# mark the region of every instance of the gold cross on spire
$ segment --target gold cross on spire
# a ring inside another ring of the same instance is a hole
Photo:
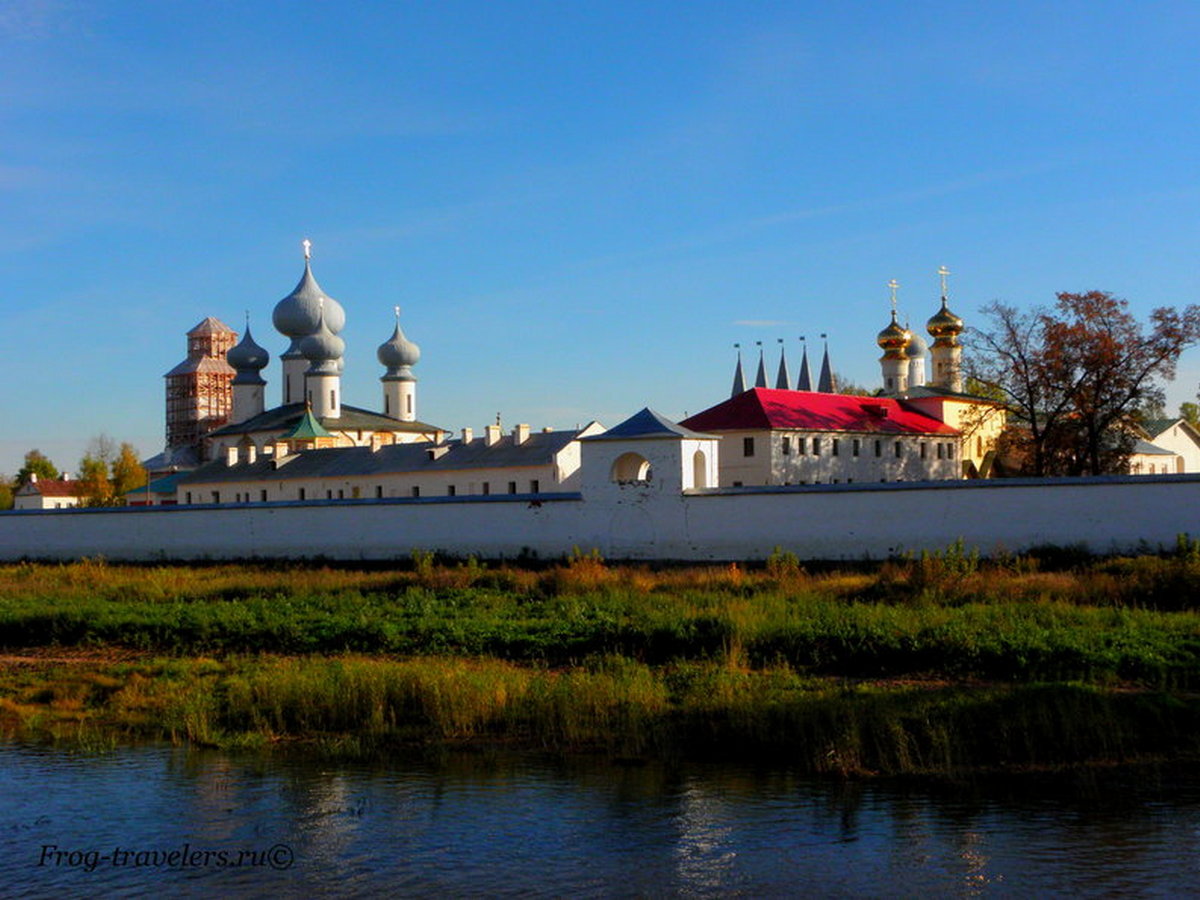
[[[891,296],[891,307],[893,315],[895,315],[897,310],[897,290],[900,285],[894,278],[889,281],[887,286],[889,287]]]
[[[951,274],[946,266],[943,265],[938,268],[938,274],[941,280],[941,295],[943,299],[948,297],[947,277]]]
[[[400,306],[396,305],[394,308],[395,317],[398,323],[399,318],[400,314]]]
[[[307,261],[311,259],[311,252],[312,242],[306,238],[301,242],[303,248],[304,256]]]

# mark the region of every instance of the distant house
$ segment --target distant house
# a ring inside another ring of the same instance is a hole
[[[1181,418],[1149,419],[1141,425],[1149,444],[1172,455],[1168,469],[1162,467],[1168,462],[1158,453],[1159,459],[1141,458],[1130,458],[1130,473],[1137,474],[1200,473],[1200,432],[1185,419]],[[1135,457],[1140,456],[1139,449],[1135,449]],[[1151,470],[1150,466],[1157,464],[1159,468]],[[1135,468],[1140,463],[1142,468]]]
[[[81,505],[82,484],[77,481],[65,479],[39,479],[36,473],[31,473],[29,481],[17,489],[14,495],[14,510],[45,510],[71,508]]]

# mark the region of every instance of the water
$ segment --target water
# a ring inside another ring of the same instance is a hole
[[[553,765],[526,757],[459,756],[434,765],[398,760],[386,767],[354,766],[150,747],[97,756],[11,745],[0,748],[0,894],[7,896],[149,895],[532,896],[1118,896],[1182,896],[1200,889],[1200,780],[1142,774],[1098,779],[1039,779],[960,788],[882,784],[836,784],[777,771],[709,765],[620,767],[588,759]]]

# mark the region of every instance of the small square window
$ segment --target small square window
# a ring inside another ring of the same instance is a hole
[[[452,484],[447,486],[447,495],[452,497],[456,495],[456,486]]]
[[[515,495],[517,492],[517,483],[514,481],[509,481],[507,485],[508,493],[511,495]]]
[[[420,486],[413,486],[411,489],[411,497],[420,497]]]
[[[532,479],[530,482],[530,492],[535,494],[540,492],[540,483],[538,479]]]
[[[743,457],[753,457],[755,454],[754,437],[743,437]]]
[[[482,485],[482,495],[490,495],[490,483],[485,481]]]

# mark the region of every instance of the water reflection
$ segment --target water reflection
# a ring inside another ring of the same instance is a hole
[[[751,896],[928,894],[932,896],[1186,894],[1200,884],[1194,845],[1200,825],[1200,781],[1180,776],[1010,782],[964,789],[814,781],[784,772],[701,765],[616,767],[583,758],[553,764],[522,757],[463,755],[433,765],[408,759],[370,768],[145,747],[93,758],[27,746],[0,747],[0,881],[5,893],[40,896],[116,893],[128,896],[285,894],[499,896]],[[114,864],[116,853],[183,850],[211,855],[194,864]],[[292,854],[291,866],[275,865],[264,852],[281,845]],[[242,865],[218,865],[219,854],[251,853]],[[85,853],[110,857],[88,868]]]

